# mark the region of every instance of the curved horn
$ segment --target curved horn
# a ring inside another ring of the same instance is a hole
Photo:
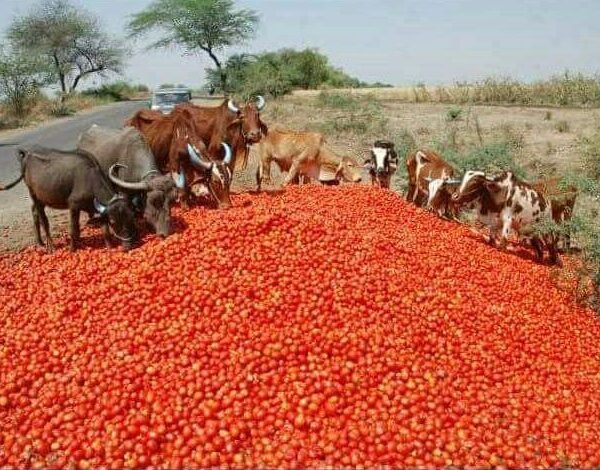
[[[232,159],[232,150],[230,146],[227,143],[223,142],[222,145],[224,149],[225,155],[223,159],[223,162],[226,166],[230,164]]]
[[[257,95],[256,100],[256,106],[258,111],[262,111],[262,109],[264,109],[266,102],[263,96],[259,95]]]
[[[232,99],[229,99],[228,102],[228,109],[232,112],[236,114],[239,112],[239,108],[235,106],[235,105]]]
[[[198,152],[196,151],[192,145],[188,143],[187,148],[191,163],[198,168],[205,170],[209,170],[212,166],[212,163],[206,161],[202,159]]]
[[[127,167],[124,165],[116,163],[111,166],[108,173],[109,179],[116,185],[124,189],[139,191],[147,191],[149,188],[147,182],[143,181],[135,182],[127,182],[121,179],[116,176],[115,171],[117,167],[126,169]]]

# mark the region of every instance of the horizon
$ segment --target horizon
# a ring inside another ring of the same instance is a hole
[[[400,86],[408,86],[424,83],[428,85],[447,85],[457,82],[473,82],[489,77],[507,77],[528,82],[549,78],[569,71],[574,73],[597,74],[600,69],[600,35],[596,30],[595,18],[600,11],[600,5],[593,0],[566,2],[559,0],[508,0],[481,5],[481,1],[469,0],[444,1],[440,0],[380,0],[367,4],[357,0],[307,0],[243,0],[235,2],[238,8],[248,8],[258,11],[260,19],[255,38],[243,46],[228,49],[221,59],[239,52],[257,53],[288,48],[315,48],[328,57],[331,64],[364,82],[380,82]],[[129,41],[134,53],[128,58],[123,76],[114,75],[108,80],[93,78],[84,83],[89,87],[121,78],[155,87],[163,83],[181,83],[194,89],[204,85],[204,69],[213,65],[205,55],[186,55],[179,49],[144,51],[155,34],[134,42]],[[74,3],[97,15],[110,35],[125,38],[125,27],[132,15],[150,4],[151,0],[130,0],[116,3],[109,0],[79,0]],[[14,17],[28,12],[38,0],[3,0],[3,15],[0,19],[0,29],[3,35]]]

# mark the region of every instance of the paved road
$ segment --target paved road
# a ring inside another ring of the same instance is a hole
[[[15,155],[15,145],[38,144],[59,149],[66,150],[74,148],[79,134],[87,129],[94,123],[109,127],[121,127],[124,120],[138,110],[146,106],[146,102],[124,102],[107,106],[69,118],[47,124],[29,131],[19,132],[4,138],[0,137],[0,182],[6,183],[15,179],[18,175],[19,170]],[[0,193],[0,228],[9,226],[15,220],[25,218],[30,219],[30,203],[25,184],[21,183],[9,191]]]

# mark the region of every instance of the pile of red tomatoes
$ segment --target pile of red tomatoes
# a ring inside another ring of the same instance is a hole
[[[521,255],[493,250],[466,229],[412,207],[391,192],[365,187],[324,188],[308,185],[277,195],[239,195],[230,211],[212,211],[198,208],[176,213],[176,233],[163,241],[150,236],[143,246],[128,253],[94,248],[96,231],[83,232],[89,247],[74,253],[62,248],[52,255],[33,249],[0,257],[0,466],[41,468],[264,467],[515,467],[600,466],[600,323],[591,311],[577,307],[567,293],[555,289],[550,270]]]

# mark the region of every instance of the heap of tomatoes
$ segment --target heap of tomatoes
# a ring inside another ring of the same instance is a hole
[[[32,249],[0,258],[0,467],[66,468],[301,467],[550,467],[573,465],[590,468],[600,463],[600,324],[591,311],[577,307],[569,295],[554,288],[551,270],[520,254],[492,250],[467,229],[441,220],[404,202],[391,192],[367,187],[324,188],[310,185],[291,189],[279,195],[236,195],[231,211],[214,211],[198,208],[175,213],[175,233],[164,241],[150,236],[143,246],[130,252],[100,249],[102,236],[92,229],[83,233],[88,247],[72,254],[64,248],[51,255]]]

